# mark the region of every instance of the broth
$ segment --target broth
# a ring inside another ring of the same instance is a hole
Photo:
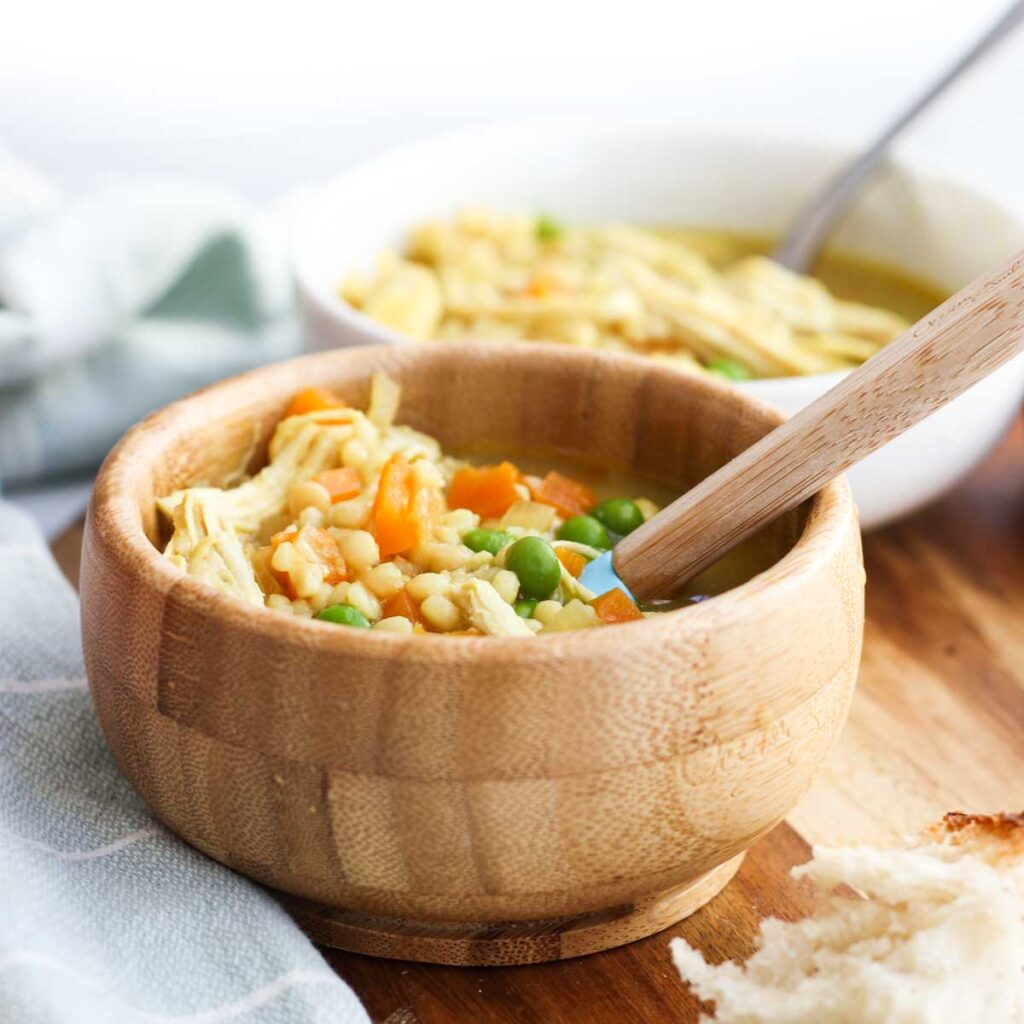
[[[813,276],[825,284],[831,293],[841,299],[859,302],[893,311],[911,322],[916,322],[949,297],[949,292],[897,267],[851,254],[826,250],[822,253],[812,271]],[[778,241],[770,236],[706,229],[665,228],[658,232],[666,237],[678,239],[701,253],[718,269],[752,255],[769,256]]]
[[[673,598],[649,602],[642,607],[651,611],[665,611],[700,602],[738,587],[769,568],[788,552],[797,539],[797,528],[782,536],[777,528],[763,530],[742,542],[692,579]],[[588,485],[600,501],[621,497],[645,497],[662,509],[681,496],[679,491],[658,481],[622,471],[596,469],[563,454],[557,460],[534,458],[518,458],[517,463],[528,473],[542,474],[553,467]],[[802,524],[803,516],[797,516],[795,526]]]

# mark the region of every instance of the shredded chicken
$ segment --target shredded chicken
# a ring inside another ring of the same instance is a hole
[[[457,600],[463,605],[473,626],[486,635],[507,637],[511,636],[532,637],[533,633],[522,618],[517,615],[512,606],[506,603],[490,583],[479,579],[469,579],[464,582],[456,594]]]
[[[727,375],[778,376],[824,372],[858,365],[908,326],[902,317],[887,310],[838,299],[818,280],[792,272],[762,256],[749,256],[720,269],[680,238],[629,225],[557,226],[547,219],[475,209],[464,211],[450,221],[427,222],[411,231],[405,255],[384,254],[374,275],[353,274],[341,285],[341,297],[379,322],[418,339],[527,339],[642,353],[687,370],[724,372],[722,361],[730,363]]]

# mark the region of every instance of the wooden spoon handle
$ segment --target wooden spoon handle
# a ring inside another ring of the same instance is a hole
[[[1004,265],[961,290],[810,405],[685,494],[617,545],[614,558],[615,571],[641,601],[673,594],[686,581],[764,525],[804,501],[834,477],[941,407],[1024,349],[1024,253],[1020,253]]]

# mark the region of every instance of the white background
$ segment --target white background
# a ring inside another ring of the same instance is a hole
[[[674,118],[681,122],[855,141],[876,128],[1005,6],[1005,0],[774,0],[568,2],[525,0],[510,2],[322,3],[75,2],[19,1],[8,6],[0,26],[0,141],[72,190],[121,175],[156,172],[186,173],[230,184],[254,198],[270,198],[295,182],[318,178],[391,144],[452,127],[526,116],[581,113]],[[914,154],[1024,196],[1024,44],[1023,32],[979,70],[907,141]]]
[[[11,0],[0,16],[0,145],[21,156],[70,194],[116,178],[146,174],[184,174],[224,183],[257,200],[269,200],[297,184],[319,179],[392,145],[448,129],[526,117],[582,114],[674,120],[689,125],[856,143],[876,131],[1000,13],[1007,0],[621,0],[617,3],[550,0],[407,2],[196,2]],[[902,146],[904,151],[1024,204],[1024,32],[1019,32],[948,97]],[[39,496],[30,505],[50,530],[57,530],[78,513],[82,488]]]

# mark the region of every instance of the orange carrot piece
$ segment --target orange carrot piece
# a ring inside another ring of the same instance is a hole
[[[431,526],[443,511],[443,498],[437,490],[426,488],[418,488],[408,460],[400,453],[395,453],[383,467],[373,508],[374,531],[382,559],[405,552],[429,537]]]
[[[382,559],[406,551],[417,544],[420,538],[419,525],[413,513],[412,505],[414,499],[413,482],[409,462],[399,453],[395,453],[382,469],[373,509],[374,531]]]
[[[519,497],[514,485],[520,480],[520,471],[510,462],[506,461],[496,466],[464,467],[454,474],[448,495],[448,503],[451,508],[467,508],[485,519],[501,517]]]
[[[357,471],[349,466],[329,470],[325,470],[313,476],[312,480],[322,485],[328,492],[332,504],[337,502],[355,497],[361,492],[362,486],[361,479]]]
[[[335,540],[329,532],[320,528],[305,525],[300,531],[292,526],[272,536],[271,541],[272,552],[276,550],[283,542],[287,541],[304,543],[313,554],[316,561],[324,566],[324,582],[332,586],[347,579],[347,567]],[[295,600],[299,597],[289,572],[272,569],[274,576],[289,599]]]
[[[528,280],[522,291],[522,295],[527,298],[543,300],[559,288],[561,284],[559,278],[550,272],[538,269]]]
[[[332,408],[344,407],[345,402],[328,390],[314,387],[305,389],[297,393],[293,398],[285,413],[285,417],[300,415]]]
[[[418,624],[422,626],[424,621],[420,612],[419,606],[404,588],[386,601],[382,606],[382,618],[401,616],[411,620],[414,625]]]
[[[291,525],[284,530],[272,535],[271,540],[271,546],[274,551],[285,541],[294,540],[298,533],[298,529],[295,525]]]
[[[347,566],[334,538],[326,529],[310,526],[304,526],[300,531],[300,542],[304,540],[317,556],[317,560],[325,566],[324,582],[332,586],[347,579]]]
[[[591,604],[601,622],[605,624],[613,624],[636,620],[644,617],[640,609],[627,595],[621,588],[615,588],[596,598]]]
[[[287,597],[291,600],[296,600],[298,595],[290,576],[289,572],[276,570],[271,567],[271,571]],[[293,541],[298,535],[298,529],[294,525],[288,527],[284,530],[274,534],[271,538],[271,558],[279,546],[286,541]]]
[[[559,560],[566,569],[573,577],[578,579],[581,575],[588,562],[587,558],[578,552],[571,549],[561,547],[556,549],[556,554]]]
[[[552,470],[539,484],[530,489],[535,501],[553,506],[561,517],[566,518],[588,512],[596,504],[596,497],[592,490],[583,484]]]

